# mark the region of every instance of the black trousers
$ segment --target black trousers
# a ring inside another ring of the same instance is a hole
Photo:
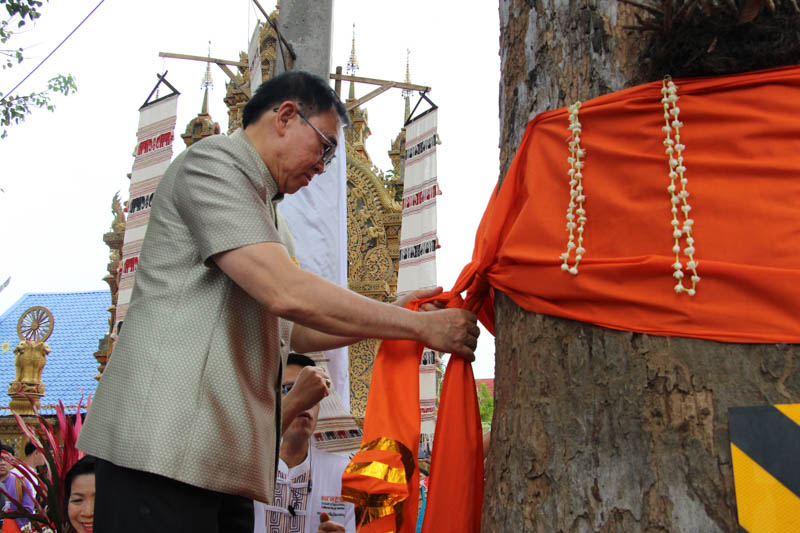
[[[174,533],[252,533],[254,526],[253,500],[200,488],[158,475],[118,466],[98,458],[96,469],[96,492],[94,522],[94,532],[99,533],[152,533],[162,531]]]

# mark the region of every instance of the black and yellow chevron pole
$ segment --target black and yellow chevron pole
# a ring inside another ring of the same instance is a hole
[[[781,405],[732,408],[728,411],[735,491],[740,530],[749,533],[787,533],[800,531],[800,404],[785,404]]]

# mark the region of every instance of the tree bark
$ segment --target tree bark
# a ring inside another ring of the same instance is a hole
[[[579,322],[528,313],[503,294],[496,295],[496,337],[495,404],[483,510],[483,532],[713,532],[736,531],[737,525],[728,429],[728,407],[800,402],[800,348],[795,345],[743,345],[614,331]],[[526,123],[533,114],[643,82],[638,61],[640,36],[627,34],[618,26],[632,23],[632,8],[614,1],[500,0],[502,77],[500,90],[501,168],[504,174],[521,140]]]

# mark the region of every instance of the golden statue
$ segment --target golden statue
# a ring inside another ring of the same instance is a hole
[[[14,412],[25,415],[34,414],[40,403],[40,398],[45,394],[45,386],[42,380],[42,373],[51,349],[45,342],[53,332],[54,321],[52,313],[46,307],[34,306],[25,311],[18,321],[17,332],[21,342],[14,348],[16,373],[13,381],[9,384],[8,393],[11,398],[10,407]]]
[[[114,217],[111,226],[112,231],[116,233],[124,233],[125,229],[125,222],[124,209],[120,201],[119,190],[114,196],[112,200],[111,210]]]
[[[115,322],[117,297],[119,286],[119,271],[126,221],[125,215],[128,205],[127,201],[123,204],[120,200],[119,191],[112,198],[111,211],[113,216],[110,231],[103,235],[103,240],[109,248],[109,262],[107,266],[107,274],[102,278],[109,286],[111,294],[111,305],[108,310],[110,314],[109,323],[109,332],[98,343],[98,351],[93,354],[99,364],[98,369],[99,373],[94,378],[99,380],[106,365],[113,347],[113,326]]]
[[[22,391],[23,392],[43,393],[45,388],[41,381],[43,369],[46,363],[47,356],[51,351],[49,345],[40,341],[34,342],[23,340],[14,349],[15,357],[15,366],[16,372],[14,380],[9,388],[9,393]]]

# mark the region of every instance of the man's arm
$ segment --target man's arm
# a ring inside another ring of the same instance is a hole
[[[271,242],[263,242],[234,249],[213,256],[216,264],[244,290],[268,309],[270,313],[291,320],[297,324],[331,335],[349,338],[414,339],[435,350],[458,354],[473,361],[479,331],[475,314],[461,309],[445,309],[422,313],[417,313],[389,304],[381,303],[340,287],[312,273],[298,268],[289,258],[282,244]],[[296,346],[297,351],[305,351],[302,346]]]
[[[291,345],[296,352],[305,353],[329,350],[353,344],[360,341],[364,337],[346,337],[327,334],[295,323],[292,329]],[[407,294],[393,302],[391,304],[403,308],[411,301],[435,296],[443,291],[441,287],[426,289],[420,289]],[[433,303],[426,303],[419,309],[423,311],[429,311],[443,308],[443,304]]]

